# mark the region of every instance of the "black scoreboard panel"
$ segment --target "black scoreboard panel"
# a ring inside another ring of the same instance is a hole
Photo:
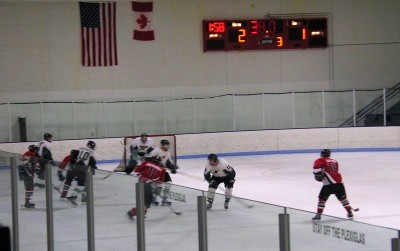
[[[326,48],[328,45],[327,22],[327,18],[299,18],[297,19],[280,19],[258,20],[203,20],[203,42],[204,52],[211,51],[230,51],[253,50],[296,49],[319,48]]]

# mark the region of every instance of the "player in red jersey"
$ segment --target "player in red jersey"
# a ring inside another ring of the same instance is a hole
[[[29,150],[22,155],[20,159],[21,163],[18,168],[19,168],[19,179],[24,182],[25,192],[25,202],[24,207],[29,208],[34,208],[35,204],[31,202],[31,198],[33,194],[34,188],[34,174],[35,168],[38,164],[38,147],[34,145],[30,145],[28,148]]]
[[[168,173],[165,168],[160,165],[161,158],[157,156],[154,156],[150,159],[148,159],[135,168],[133,175],[140,177],[140,181],[145,183],[145,215],[150,207],[154,199],[153,190],[159,190],[154,193],[159,196],[161,186],[158,186],[164,182],[170,185],[171,179]],[[135,207],[127,212],[128,217],[131,219],[137,215],[137,208]]]
[[[319,199],[318,203],[317,214],[311,220],[320,220],[326,203],[330,195],[334,194],[341,203],[348,213],[347,214],[348,219],[353,219],[352,207],[351,207],[347,197],[341,174],[339,172],[339,166],[338,162],[334,159],[330,157],[331,153],[330,149],[323,149],[319,158],[314,162],[313,171],[315,179],[319,182],[323,182],[323,185],[321,189],[318,197]],[[355,212],[359,209],[354,209]]]

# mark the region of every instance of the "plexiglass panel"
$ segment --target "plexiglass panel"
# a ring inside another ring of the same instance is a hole
[[[164,103],[160,100],[151,100],[147,101],[136,101],[134,104],[134,115],[135,125],[136,131],[135,129],[135,134],[147,133],[148,134],[157,134],[164,133],[165,130],[164,125]]]
[[[74,129],[73,110],[72,103],[68,102],[68,103],[61,102],[63,103],[42,103],[43,113],[43,126],[44,132],[51,133],[54,137],[54,139],[74,139]]]
[[[263,129],[263,98],[262,94],[257,94],[255,95],[235,95],[234,98],[235,123],[235,131],[242,130],[256,130]]]
[[[195,106],[194,110],[195,124],[195,132],[204,132],[227,131],[233,131],[233,104],[232,95],[226,95],[222,96],[202,98],[195,98],[194,102]]]
[[[166,133],[171,134],[175,134],[192,133],[194,132],[193,128],[194,124],[193,115],[193,99],[182,99],[176,100],[165,101],[165,108],[166,118],[165,116],[166,124]]]
[[[324,92],[325,98],[325,112],[326,122],[325,127],[338,127],[344,123],[342,122],[349,120],[352,126],[353,110],[353,105],[352,101],[353,91],[348,91],[344,92]]]
[[[0,127],[0,142],[6,142],[10,141],[10,132],[9,127],[10,123],[9,118],[9,110],[8,112],[9,105],[7,104],[0,104],[0,122],[1,120]]]
[[[306,128],[319,127],[323,127],[324,123],[323,118],[323,99],[322,92],[312,92],[308,93],[294,93],[294,111],[295,117],[294,128]]]
[[[291,237],[290,241],[293,248],[300,250],[339,250],[343,251],[358,250],[391,250],[391,238],[397,238],[397,231],[395,230],[382,228],[370,225],[323,215],[321,221],[312,221],[311,218],[316,214],[292,209],[288,209],[287,212],[290,218],[290,229]],[[346,215],[346,212],[343,208],[343,214]]]
[[[104,109],[103,103],[77,102],[74,105],[74,112],[75,130],[76,138],[97,138],[105,136],[105,125],[104,112],[103,107]]]
[[[20,142],[20,133],[18,119],[20,117],[26,119],[27,135],[27,141],[38,141],[42,139],[42,122],[41,103],[21,103],[19,104],[10,104],[12,139],[12,141]]]
[[[264,100],[265,122],[265,129],[293,128],[293,93],[286,93],[284,94],[263,94]]]
[[[104,104],[105,106],[106,134],[106,137],[114,137],[125,136],[134,134],[134,111],[133,113],[134,102],[133,101],[129,102],[107,102]]]
[[[356,126],[363,126],[367,125],[372,126],[383,126],[383,119],[379,119],[383,113],[383,94],[382,90],[373,90],[369,91],[355,91],[356,111]]]

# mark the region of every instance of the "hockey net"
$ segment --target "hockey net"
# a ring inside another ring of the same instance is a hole
[[[173,134],[160,134],[158,135],[148,135],[148,138],[152,139],[154,142],[154,146],[156,147],[160,147],[160,141],[164,139],[168,140],[170,144],[169,152],[171,153],[171,159],[175,162],[173,163],[177,164],[176,145],[176,136]],[[118,167],[126,167],[130,158],[131,153],[130,151],[130,147],[132,143],[133,140],[138,137],[140,138],[140,135],[134,135],[132,136],[128,136],[124,137],[123,142],[121,142],[123,146],[123,153],[121,162]]]

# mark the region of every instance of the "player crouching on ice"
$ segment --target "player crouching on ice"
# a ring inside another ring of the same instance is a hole
[[[163,191],[163,204],[170,205],[171,203],[167,201],[167,196],[169,195],[169,191],[171,187],[171,179],[168,172],[166,172],[166,169],[159,164],[161,160],[159,156],[155,156],[148,158],[138,166],[132,174],[134,176],[140,177],[140,182],[145,183],[145,192],[144,196],[145,202],[145,215],[150,207],[153,201],[154,196],[160,196],[160,186],[164,181],[165,187]],[[131,219],[137,215],[137,208],[135,207],[127,212],[128,217]],[[159,191],[157,195],[153,195],[153,190]]]
[[[204,178],[208,181],[209,185],[207,195],[207,209],[211,209],[214,200],[216,189],[218,188],[219,184],[223,182],[225,186],[225,201],[224,205],[225,209],[229,209],[229,202],[230,202],[233,190],[233,186],[235,182],[235,178],[236,174],[234,169],[230,166],[226,160],[222,158],[218,158],[216,154],[212,153],[208,155],[208,161],[204,171]]]

